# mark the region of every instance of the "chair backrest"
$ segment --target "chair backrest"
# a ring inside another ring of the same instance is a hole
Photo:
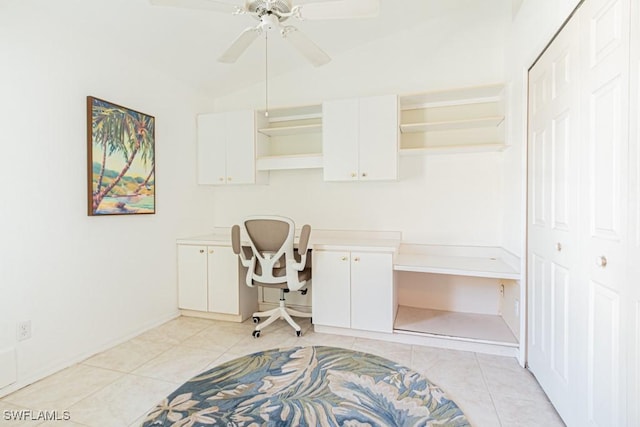
[[[306,280],[300,280],[298,275],[306,266],[310,227],[306,224],[302,230],[297,254],[294,249],[295,223],[288,217],[271,215],[253,216],[245,219],[244,224],[249,239],[251,254],[250,259],[241,247],[240,238],[240,229],[237,225],[232,228],[232,244],[234,252],[239,255],[243,266],[247,268],[246,282],[248,286],[263,285],[277,285],[286,284],[289,289],[298,290],[306,284]]]
[[[252,280],[267,284],[275,284],[287,282],[286,274],[287,260],[294,261],[294,240],[295,226],[293,221],[287,217],[275,216],[255,216],[245,219],[244,223],[253,253],[252,260],[254,264],[251,270]]]

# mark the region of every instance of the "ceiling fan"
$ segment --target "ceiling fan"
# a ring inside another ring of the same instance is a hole
[[[250,15],[259,21],[257,26],[247,28],[236,38],[228,49],[217,59],[221,62],[233,63],[239,58],[258,36],[276,31],[315,66],[320,66],[330,62],[330,57],[305,35],[294,26],[282,24],[290,18],[305,20],[368,18],[377,16],[379,12],[379,0],[297,0],[244,0],[240,7],[238,0],[149,0],[152,5],[211,10],[230,13],[237,15]]]

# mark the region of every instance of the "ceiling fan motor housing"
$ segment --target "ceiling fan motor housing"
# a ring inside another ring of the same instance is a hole
[[[292,8],[291,0],[247,0],[245,8],[248,12],[254,14],[259,19],[263,21],[266,17],[275,16],[276,22],[281,22],[289,18]]]

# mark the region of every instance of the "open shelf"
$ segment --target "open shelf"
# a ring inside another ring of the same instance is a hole
[[[264,111],[257,113],[258,131],[258,141],[256,167],[258,171],[267,171],[323,168],[322,147],[322,105],[310,105],[306,106],[279,108],[269,110],[269,115],[265,116]]]
[[[399,125],[402,133],[423,132],[436,131],[453,130],[468,129],[482,127],[498,127],[504,120],[504,116],[490,116],[471,119],[454,120],[437,122],[409,123]]]
[[[464,104],[464,105],[480,103],[495,102],[499,102],[502,98],[504,84],[492,84],[490,85],[458,88],[422,93],[404,95],[400,98],[402,110],[429,108],[458,105]]]
[[[315,154],[282,155],[274,156],[269,156],[258,158],[256,162],[257,170],[262,171],[281,170],[304,169],[314,169],[323,167],[323,159],[322,154],[319,153]]]
[[[399,306],[394,326],[394,332],[400,333],[421,334],[460,340],[517,347],[518,341],[502,318],[497,315],[493,315],[455,312],[403,306]]]
[[[503,85],[495,85],[461,88],[418,94],[400,96],[401,119],[400,124],[401,138],[400,149],[402,154],[444,154],[501,151],[505,148],[504,139],[504,122]]]
[[[282,136],[301,135],[313,133],[318,133],[322,131],[322,123],[316,123],[312,124],[300,125],[282,126],[278,127],[262,128],[257,131],[270,137],[275,136]]]
[[[404,148],[400,149],[400,156],[407,156],[431,154],[452,154],[471,153],[494,152],[501,152],[509,147],[503,143],[487,143],[485,144],[451,145],[434,146],[417,148]]]

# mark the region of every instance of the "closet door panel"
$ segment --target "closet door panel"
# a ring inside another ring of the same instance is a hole
[[[587,366],[588,370],[587,381],[588,393],[587,410],[589,425],[606,427],[622,425],[621,416],[621,407],[625,406],[621,399],[620,338],[620,302],[619,295],[603,285],[594,281],[589,282],[589,313]]]
[[[586,326],[583,322],[571,322],[581,316],[575,302],[579,281],[577,268],[579,243],[578,196],[579,164],[576,160],[580,151],[578,136],[580,127],[579,70],[579,20],[572,19],[530,71],[529,162],[529,185],[528,192],[529,208],[528,247],[529,271],[528,276],[529,322],[528,360],[530,368],[566,423],[572,424],[575,416],[576,389],[580,389],[580,377],[572,361],[586,350]]]
[[[636,426],[640,425],[640,391],[640,262],[636,261],[640,259],[640,2],[636,1],[632,3],[631,15],[630,78],[630,125],[629,170],[630,182],[629,225],[628,268],[629,298],[625,301],[629,317],[627,324],[631,327],[624,339],[630,343],[627,360],[628,366],[628,385],[627,389],[628,397],[627,425]]]
[[[589,329],[587,351],[587,426],[617,426],[626,424],[626,385],[622,378],[627,378],[626,363],[628,340],[621,338],[630,324],[622,304],[630,286],[627,278],[628,210],[629,90],[629,0],[592,0],[584,3],[581,16],[584,29],[583,76],[583,118],[585,125],[584,141],[586,148],[582,159],[583,169],[581,184],[583,204],[586,210],[582,230],[584,251],[581,263],[585,276],[583,282],[588,291],[587,322]]]

